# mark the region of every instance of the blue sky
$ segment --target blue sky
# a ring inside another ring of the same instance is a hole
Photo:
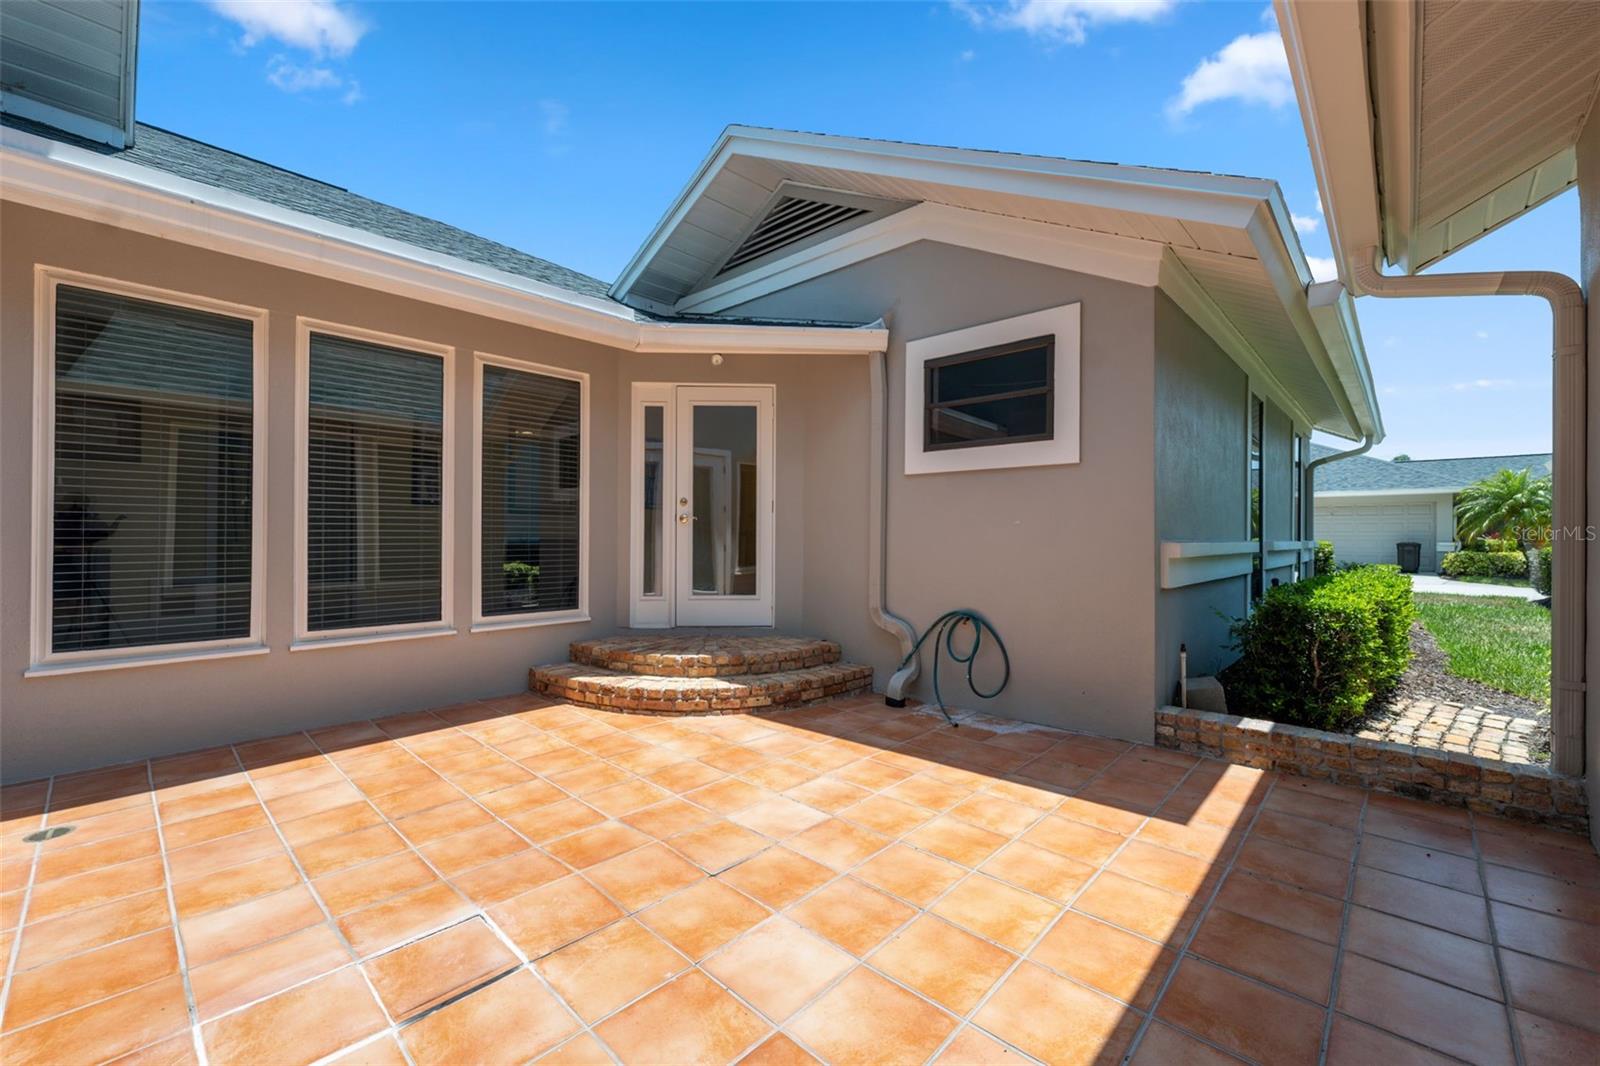
[[[358,3],[339,0],[147,0],[143,8],[138,109],[141,120],[260,158],[486,235],[607,280],[614,278],[727,124],[740,123],[1276,178],[1299,221],[1308,256],[1330,255],[1304,138],[1270,13],[1262,3],[1087,2],[698,4]],[[1537,299],[1382,300],[1367,297],[1357,303],[1389,435],[1374,455],[1428,457],[1548,450],[1550,437],[1549,315]],[[1577,196],[1569,193],[1446,261],[1449,270],[1539,268],[1577,274]]]

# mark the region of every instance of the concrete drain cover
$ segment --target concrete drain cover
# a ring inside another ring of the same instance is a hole
[[[65,835],[74,830],[75,826],[57,826],[30,833],[23,838],[24,842],[37,843],[54,839]]]

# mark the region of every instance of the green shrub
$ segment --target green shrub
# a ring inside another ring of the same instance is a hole
[[[1241,658],[1222,675],[1231,707],[1238,713],[1318,728],[1340,728],[1363,714],[1371,698],[1394,687],[1410,662],[1409,630],[1416,614],[1410,578],[1392,566],[1369,566],[1332,572],[1270,590],[1250,616],[1234,624],[1232,634]]]
[[[1537,562],[1530,577],[1531,582],[1536,590],[1542,595],[1548,596],[1551,592],[1552,582],[1552,550],[1549,546],[1538,549]]]
[[[1461,551],[1446,553],[1440,564],[1440,574],[1449,577],[1484,577],[1523,578],[1528,576],[1528,559],[1521,551]]]
[[[1317,540],[1314,554],[1314,574],[1322,574],[1332,572],[1335,564],[1334,545],[1328,540]]]

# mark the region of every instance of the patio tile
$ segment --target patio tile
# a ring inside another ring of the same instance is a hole
[[[1341,1012],[1441,1052],[1477,1062],[1503,1062],[1513,1060],[1509,1030],[1503,1006],[1495,1002],[1354,954],[1343,959],[1337,1007]]]
[[[891,842],[889,838],[833,817],[789,839],[787,843],[790,848],[816,861],[839,871],[850,869]]]
[[[1262,1061],[1315,1062],[1318,1056],[1324,1017],[1323,1010],[1279,991],[1252,982],[1199,960],[1187,959],[1182,962],[1171,984],[1155,1010],[1157,1017],[1244,1056]]]
[[[935,814],[926,808],[882,795],[872,795],[836,813],[839,817],[877,832],[893,837],[898,837],[933,819]]]
[[[505,858],[527,849],[529,845],[523,838],[504,825],[491,823],[437,840],[418,849],[425,860],[446,877],[450,878],[499,859]]]
[[[353,966],[203,1025],[202,1035],[211,1063],[311,1062],[384,1028],[387,1022],[361,975]]]
[[[14,976],[3,1019],[3,1030],[11,1031],[178,973],[177,948],[171,930],[163,929],[53,962]]]
[[[1111,871],[1174,892],[1192,896],[1200,893],[1206,885],[1216,874],[1214,864],[1200,858],[1135,839],[1128,842],[1124,848],[1105,868]]]
[[[578,1030],[578,1023],[534,975],[524,969],[484,987],[401,1029],[401,1039],[416,1064],[507,1063],[527,1061],[552,1047]]]
[[[106,1062],[130,1053],[187,1028],[190,1022],[181,978],[172,976],[0,1037],[0,1058],[9,1064],[33,1063]]]
[[[602,814],[578,800],[569,798],[546,805],[504,816],[505,822],[522,835],[537,844],[544,846],[557,839],[607,821]]]
[[[805,1066],[821,1062],[802,1048],[787,1036],[780,1032],[775,1034],[739,1061],[740,1066]]]
[[[76,846],[64,849],[51,849],[48,844],[43,847],[33,877],[36,885],[122,863],[135,859],[158,854],[160,850],[158,834],[152,828],[129,833],[92,843],[79,842]]]
[[[543,845],[550,854],[576,868],[584,869],[632,850],[651,841],[648,836],[620,822],[607,821]]]
[[[1375,1063],[1382,1063],[1386,1066],[1446,1066],[1457,1061],[1402,1039],[1392,1034],[1354,1020],[1342,1014],[1335,1014],[1330,1032],[1326,1061],[1329,1066],[1371,1066]],[[1535,1059],[1529,1061],[1559,1061]]]
[[[1485,868],[1485,880],[1490,898],[1589,924],[1600,924],[1600,891],[1524,871],[1488,864]]]
[[[474,828],[491,823],[494,818],[475,802],[462,798],[396,819],[394,825],[412,844],[420,846]]]
[[[594,1036],[588,1033],[581,1033],[533,1061],[544,1066],[613,1066],[614,1060]]]
[[[826,883],[836,875],[833,870],[781,846],[775,846],[739,863],[721,874],[719,879],[732,885],[772,908],[781,909]]]
[[[854,877],[917,907],[925,907],[948,888],[966,875],[966,870],[944,859],[902,844],[895,844],[866,861],[853,871]]]
[[[378,824],[346,834],[329,837],[297,846],[294,854],[307,877],[315,878],[408,849],[406,841],[386,824]]]
[[[1196,1039],[1188,1034],[1160,1022],[1151,1022],[1131,1060],[1130,1066],[1168,1066],[1180,1062],[1186,1066],[1235,1066],[1240,1060]]]
[[[1042,1061],[1109,1064],[1119,1062],[1137,1029],[1140,1016],[1115,1001],[1069,981],[1031,963],[1025,963],[1010,976],[974,1016],[975,1024]]]
[[[190,979],[199,1018],[206,1020],[284,990],[296,984],[333,971],[352,961],[351,954],[337,934],[327,924],[317,924],[202,965],[191,964]]]
[[[1199,907],[1188,897],[1143,884],[1106,871],[1086,888],[1073,904],[1073,909],[1099,918],[1153,939],[1163,941],[1182,936],[1198,916]]]
[[[587,871],[588,878],[630,912],[642,909],[703,878],[705,873],[661,843],[653,842],[643,847],[594,866]]]
[[[30,895],[28,917],[31,922],[93,906],[163,886],[166,881],[160,857],[147,857],[37,886]],[[4,923],[5,927],[15,925],[13,921]],[[17,900],[20,905],[20,891]]]
[[[1491,905],[1499,944],[1526,954],[1595,971],[1600,971],[1600,928],[1494,901]]]
[[[1147,1010],[1177,957],[1176,953],[1164,945],[1129,933],[1103,922],[1075,912],[1067,912],[1028,955],[1030,960],[1141,1009]]]
[[[1250,832],[1251,839],[1264,839],[1310,851],[1346,862],[1352,861],[1357,835],[1353,830],[1296,815],[1273,810],[1263,810],[1256,817]]]
[[[1021,1060],[1017,1053],[977,1027],[969,1024],[960,1029],[934,1061],[935,1066],[1013,1066]]]
[[[63,957],[167,926],[172,921],[165,890],[156,889],[26,925],[21,934],[21,943],[16,965],[20,972]]]
[[[1070,859],[1096,866],[1103,864],[1126,840],[1121,834],[1064,817],[1050,816],[1019,836],[1019,840]]]
[[[1252,835],[1241,847],[1236,858],[1236,867],[1278,881],[1334,898],[1343,898],[1346,893],[1350,869],[1350,861],[1337,859],[1295,847],[1256,838]]]
[[[720,816],[675,797],[670,797],[662,802],[636,810],[622,817],[623,822],[648,835],[663,840],[718,820]]]
[[[1512,951],[1502,951],[1501,960],[1512,1001],[1517,1008],[1553,1018],[1574,1026],[1600,1032],[1600,1017],[1595,1010],[1596,1003],[1600,1003],[1600,974],[1562,965]]]
[[[1065,903],[1084,886],[1097,870],[1095,866],[1064,857],[1019,840],[1007,845],[979,867],[982,872],[1034,893]]]
[[[391,1018],[401,1022],[489,980],[517,968],[519,961],[481,919],[471,919],[376,957],[362,965]]]
[[[764,920],[770,913],[767,908],[715,879],[705,879],[696,884],[639,913],[639,920],[690,958],[697,961]]]
[[[336,917],[409,891],[437,882],[437,876],[416,854],[406,851],[315,879],[311,885]]]
[[[536,960],[624,916],[620,909],[580,876],[570,875],[539,887],[489,908],[487,914],[530,959]]]
[[[1358,906],[1349,911],[1345,949],[1495,1000],[1503,999],[1493,948],[1479,941]]]
[[[300,874],[286,854],[269,856],[223,870],[210,876],[172,885],[172,894],[177,913],[181,920],[269,894],[300,883]]]
[[[462,893],[479,906],[486,906],[503,901],[564,876],[569,872],[566,867],[538,849],[525,847],[509,856],[473,868],[465,872],[451,875],[449,879]]]
[[[920,1062],[926,1060],[956,1027],[956,1019],[866,968],[857,968],[789,1023],[789,1028],[808,1046],[817,1050],[828,1062],[844,1064],[871,1064],[889,1062]]]
[[[1373,867],[1467,893],[1482,894],[1482,887],[1476,862],[1472,859],[1441,851],[1377,837],[1369,837],[1363,841],[1358,861],[1362,866]]]
[[[596,1028],[597,1034],[626,1062],[655,1062],[678,1063],[731,1061],[770,1030],[766,1023],[700,972],[692,970],[610,1018]]]
[[[1214,909],[1207,915],[1189,949],[1195,955],[1321,1004],[1328,1003],[1336,953],[1333,947],[1264,922],[1225,910]]]
[[[1019,952],[1031,945],[1061,910],[1060,906],[982,874],[973,874],[949,891],[930,910],[981,936]]]
[[[782,1023],[855,964],[849,955],[785,917],[774,917],[703,962],[703,968],[774,1021]]]
[[[1370,908],[1487,942],[1490,938],[1485,900],[1480,896],[1409,878],[1368,867],[1357,866],[1352,902]]]
[[[1600,1061],[1600,1034],[1591,1029],[1580,1028],[1527,1012],[1518,1010],[1515,1014],[1515,1022],[1526,1060],[1530,1063],[1579,1063]]]
[[[781,840],[816,825],[830,817],[825,813],[786,796],[778,795],[745,808],[729,816],[730,821],[772,838]]]
[[[907,834],[904,839],[909,844],[969,867],[978,865],[1008,841],[1007,837],[961,820],[951,815],[943,815]]]
[[[872,966],[911,987],[958,1014],[967,1013],[1016,961],[1016,956],[938,918],[925,914],[891,939],[870,957]]]
[[[725,819],[719,820],[669,838],[666,843],[701,867],[706,873],[717,874],[772,845],[770,839]]]
[[[870,951],[917,913],[915,909],[850,877],[842,877],[786,911],[792,919],[859,957]]]
[[[436,883],[409,891],[339,917],[336,923],[360,956],[366,957],[463,918],[471,911],[470,905],[447,884]]]
[[[634,919],[625,919],[541,959],[536,967],[560,996],[587,1022],[595,1022],[684,970],[690,964],[684,957]]]

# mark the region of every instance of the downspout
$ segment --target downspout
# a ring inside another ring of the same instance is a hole
[[[1303,540],[1315,540],[1314,505],[1314,476],[1317,468],[1326,463],[1362,455],[1370,450],[1376,444],[1376,437],[1371,433],[1367,433],[1358,447],[1346,451],[1333,453],[1313,460],[1305,466],[1302,476],[1303,481],[1301,497]]]
[[[887,361],[886,352],[880,351],[869,356],[869,541],[868,610],[873,623],[897,638],[902,661],[910,656],[917,638],[915,627],[908,621],[889,610],[886,605],[886,558],[888,539],[886,513],[888,472]],[[918,659],[914,657],[894,673],[885,686],[885,700],[895,706],[904,705],[906,691],[921,671]]]
[[[1346,265],[1359,291],[1379,297],[1420,297],[1493,295],[1538,296],[1550,303],[1553,319],[1554,396],[1553,401],[1554,446],[1552,560],[1552,771],[1575,776],[1584,772],[1585,689],[1586,499],[1586,412],[1585,303],[1581,288],[1564,274],[1542,271],[1487,272],[1387,277],[1380,272],[1380,250],[1372,248],[1351,258]]]

